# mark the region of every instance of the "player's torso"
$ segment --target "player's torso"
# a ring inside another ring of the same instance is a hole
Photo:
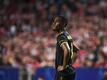
[[[72,39],[69,33],[65,32],[61,33],[57,38],[56,52],[56,62],[55,60],[56,67],[59,65],[63,65],[63,60],[64,54],[63,50],[59,44],[58,43],[58,38],[62,37],[60,36],[65,36],[68,44],[69,44],[69,46],[71,49]],[[71,57],[70,59],[71,55],[70,52],[67,56],[67,63],[68,65],[71,64]]]

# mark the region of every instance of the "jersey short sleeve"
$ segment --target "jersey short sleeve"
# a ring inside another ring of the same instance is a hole
[[[67,39],[65,35],[60,35],[57,40],[59,45],[60,45],[64,42],[67,42]]]

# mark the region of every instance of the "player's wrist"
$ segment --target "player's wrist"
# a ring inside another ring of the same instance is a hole
[[[59,71],[63,71],[65,69],[64,66],[58,66],[57,70]]]

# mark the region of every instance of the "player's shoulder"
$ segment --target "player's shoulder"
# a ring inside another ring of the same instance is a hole
[[[60,46],[63,42],[67,42],[68,41],[66,36],[65,33],[66,32],[62,32],[58,35],[57,40],[57,41],[59,44]]]
[[[62,32],[57,38],[57,40],[63,40],[61,39],[68,40],[72,40],[72,38],[70,34],[66,31]]]
[[[60,35],[58,35],[57,39],[66,38],[66,33],[65,32],[61,32]]]
[[[70,34],[66,31],[65,33],[64,31],[64,34],[68,40],[72,40],[72,38]]]

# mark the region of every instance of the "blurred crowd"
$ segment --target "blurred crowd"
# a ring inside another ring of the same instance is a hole
[[[10,66],[19,68],[23,66],[26,67],[31,67],[34,69],[41,67],[51,66],[54,67],[55,53],[55,49],[56,37],[50,26],[52,17],[57,15],[61,15],[65,16],[68,20],[67,30],[71,35],[73,39],[75,44],[80,47],[79,55],[80,55],[76,61],[73,65],[76,67],[107,67],[107,9],[107,1],[105,0],[0,0],[0,66]]]

